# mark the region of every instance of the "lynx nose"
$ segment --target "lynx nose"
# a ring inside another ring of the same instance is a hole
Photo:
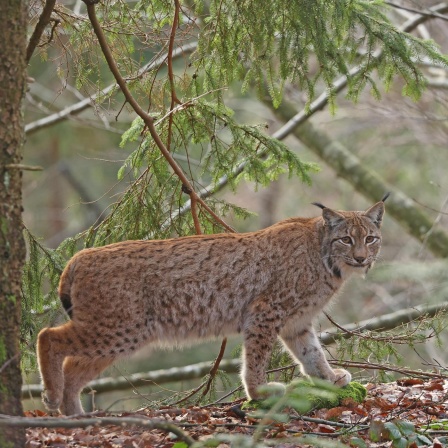
[[[360,264],[362,264],[365,260],[366,258],[362,256],[355,256],[354,259]]]

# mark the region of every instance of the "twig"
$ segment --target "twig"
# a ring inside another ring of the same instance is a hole
[[[207,383],[207,381],[205,381],[202,383],[197,387],[188,393],[186,396],[179,400],[173,403],[170,403],[171,406],[177,405],[186,401],[200,391]]]
[[[206,385],[201,397],[205,397],[208,392],[215,377],[219,368],[220,363],[224,355],[225,350],[227,342],[227,337],[225,337],[222,341],[219,353],[209,373],[209,378]]]
[[[111,92],[119,86],[115,83],[110,85],[91,97],[83,100],[47,117],[28,123],[25,127],[26,134],[31,134],[45,128],[58,123],[80,113],[85,110],[93,106],[95,101],[107,96]],[[136,75],[131,79],[137,79],[141,77],[146,73],[154,68],[163,64],[168,55],[164,54],[141,68]],[[192,42],[181,48],[176,49],[173,51],[172,58],[194,51],[197,47],[197,42]]]
[[[169,82],[170,80],[171,94],[172,101],[171,104],[171,109],[173,109],[175,103],[182,104],[180,100],[177,97],[175,89],[174,76],[172,58],[173,51],[176,32],[179,22],[179,17],[180,5],[179,0],[174,0],[175,6],[173,22],[170,35],[168,53],[167,59]]]
[[[329,360],[330,364],[342,367],[361,368],[361,369],[374,370],[390,371],[398,373],[409,376],[427,378],[447,379],[448,376],[436,373],[429,372],[425,372],[384,364],[379,364],[367,362],[359,362],[343,360]]]
[[[171,150],[172,128],[174,119],[172,113],[171,113],[174,109],[176,103],[180,105],[182,104],[178,99],[176,93],[175,87],[173,67],[172,60],[172,56],[177,26],[178,28],[179,12],[180,6],[178,0],[175,0],[175,7],[173,21],[171,30],[170,34],[168,52],[167,56],[168,74],[168,78],[169,78],[171,95],[170,112],[168,124],[167,139],[166,146],[169,152]],[[199,228],[196,224],[197,218],[196,212],[197,212],[195,207],[192,207],[191,211],[195,222],[196,234]],[[194,206],[197,204],[193,204]],[[201,233],[199,230],[199,234]]]
[[[407,334],[399,335],[393,335],[386,337],[367,335],[361,333],[366,330],[361,326],[354,330],[351,330],[342,326],[339,324],[325,312],[322,312],[332,324],[337,328],[343,332],[339,335],[345,334],[349,337],[355,337],[367,340],[377,341],[378,342],[385,341],[396,344],[404,344],[409,345],[410,338],[417,332],[421,321],[419,323],[412,331]],[[435,336],[436,335],[432,333],[426,336],[425,336],[424,340],[417,342],[423,343]]]
[[[379,316],[378,318],[365,320],[358,323],[353,323],[344,325],[345,332],[341,333],[332,329],[330,330],[323,331],[320,337],[322,344],[327,345],[336,341],[338,337],[347,338],[352,337],[353,333],[359,331],[372,331],[390,330],[406,323],[409,323],[425,316],[432,317],[436,316],[437,314],[448,310],[448,302],[443,302],[438,304],[423,306],[422,305]]]
[[[181,399],[171,404],[172,405],[177,405],[186,401],[204,388],[205,388],[201,396],[201,398],[205,396],[208,392],[211,386],[213,380],[218,370],[224,354],[227,342],[227,338],[224,338],[221,344],[220,351],[210,370],[208,375],[208,379],[202,383]]]
[[[26,62],[28,63],[33,55],[34,51],[38,44],[46,26],[47,26],[50,21],[52,12],[55,6],[56,0],[46,0],[44,7],[34,30],[29,41],[26,52]]]
[[[20,354],[21,353],[17,353],[17,354],[10,358],[6,361],[3,364],[0,368],[0,374],[14,361],[19,358]]]
[[[187,434],[177,426],[166,421],[132,417],[96,417],[76,419],[72,418],[63,418],[41,417],[32,418],[16,417],[0,414],[0,426],[27,427],[64,428],[84,428],[92,426],[101,426],[114,425],[122,427],[131,426],[139,426],[151,429],[155,429],[174,434],[181,440],[189,446],[193,444],[194,440]]]
[[[39,166],[33,166],[22,164],[9,164],[5,165],[6,170],[7,169],[16,169],[24,171],[42,171],[43,169],[43,167]]]
[[[244,386],[240,385],[239,386],[227,393],[223,396],[221,397],[217,400],[213,402],[202,406],[202,408],[206,408],[219,403],[226,398],[243,389],[243,387]]]

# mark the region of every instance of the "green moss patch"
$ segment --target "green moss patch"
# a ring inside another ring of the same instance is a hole
[[[304,413],[312,409],[317,409],[326,408],[328,409],[340,406],[345,399],[351,399],[357,403],[362,403],[367,394],[366,388],[361,384],[357,382],[352,382],[341,388],[336,387],[326,382],[318,380],[311,381],[301,379],[294,382],[287,387],[287,397],[270,396],[265,400],[254,400],[246,401],[240,408],[246,411],[254,410],[269,409],[280,399],[285,402],[283,407],[290,407],[294,408],[298,411]]]

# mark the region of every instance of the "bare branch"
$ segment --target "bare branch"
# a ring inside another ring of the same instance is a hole
[[[33,54],[35,49],[38,45],[45,28],[49,23],[51,18],[51,14],[54,8],[56,0],[46,0],[44,7],[34,30],[28,44],[26,52],[26,62],[29,62]]]
[[[358,335],[354,332],[377,331],[385,331],[393,329],[399,326],[425,317],[433,317],[442,312],[448,311],[448,302],[444,302],[433,305],[421,305],[380,316],[376,318],[364,320],[358,323],[353,323],[344,325],[344,331],[338,331],[338,329],[326,330],[320,336],[320,340],[324,345],[328,345],[334,342],[339,338],[350,338]]]
[[[179,23],[179,17],[180,5],[179,0],[174,0],[175,6],[174,16],[173,21],[169,42],[169,46],[167,59],[168,71],[169,78],[171,90],[171,99],[172,97],[171,105],[171,109],[173,109],[175,103],[182,104],[180,100],[178,99],[175,91],[174,74],[173,70],[172,57],[177,27]]]
[[[448,233],[439,228],[434,228],[432,219],[416,206],[413,199],[391,186],[375,172],[365,167],[360,159],[356,156],[341,143],[333,140],[325,133],[315,128],[309,121],[294,130],[293,134],[309,149],[316,154],[326,163],[333,168],[338,175],[346,180],[355,187],[356,191],[370,199],[376,201],[387,191],[391,191],[392,193],[387,205],[387,213],[405,228],[408,233],[423,243],[435,255],[441,257],[448,257]],[[283,104],[276,112],[286,120],[293,114],[290,106]]]
[[[4,166],[7,169],[16,169],[24,171],[42,171],[43,169],[43,167],[39,166],[33,166],[22,164],[9,164]]]
[[[96,393],[102,393],[119,390],[128,390],[131,388],[135,388],[187,380],[201,378],[209,373],[212,365],[214,361],[208,361],[182,367],[177,367],[127,375],[127,377],[106,377],[95,380],[89,383],[87,388],[96,391]],[[42,385],[24,385],[22,388],[22,399],[40,397],[42,390]],[[222,360],[219,367],[221,371],[228,373],[238,373],[240,366],[240,360],[235,359],[229,360]]]
[[[419,10],[401,5],[398,4],[390,1],[385,1],[385,3],[392,7],[406,11],[414,13],[430,18],[440,19],[446,21],[448,21],[448,16],[443,15],[437,12],[434,12],[434,8]]]
[[[448,375],[445,375],[438,373],[409,369],[404,367],[400,367],[392,365],[386,363],[382,364],[373,363],[369,362],[342,361],[336,360],[330,360],[329,363],[336,366],[361,369],[372,370],[377,370],[393,372],[408,376],[423,378],[429,378],[446,379]]]
[[[227,338],[224,338],[222,341],[219,353],[211,369],[210,368],[209,376],[210,374],[208,381],[202,394],[202,398],[203,396],[204,398],[210,389],[213,380],[217,373],[224,354],[227,342]]]

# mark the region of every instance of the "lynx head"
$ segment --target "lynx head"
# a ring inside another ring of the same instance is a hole
[[[346,278],[350,273],[357,272],[363,274],[367,273],[378,257],[381,245],[381,234],[380,230],[384,211],[384,202],[390,194],[386,194],[382,200],[365,211],[336,211],[317,203],[313,203],[322,209],[323,224],[322,231],[322,255],[324,264],[331,274],[339,278]]]

